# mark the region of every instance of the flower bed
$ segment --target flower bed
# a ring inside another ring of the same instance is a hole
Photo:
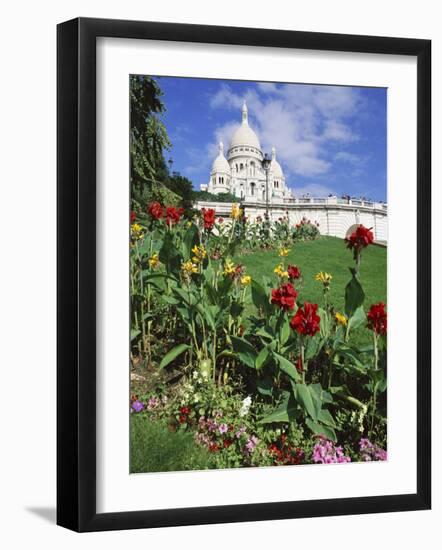
[[[350,281],[346,284],[343,310],[336,309],[330,296],[334,274],[318,271],[314,278],[323,295],[319,303],[311,303],[303,293],[303,274],[301,268],[287,260],[295,241],[315,238],[320,231],[308,219],[292,228],[286,218],[272,224],[264,219],[253,224],[246,221],[238,204],[233,205],[230,220],[217,220],[213,210],[205,209],[193,220],[184,219],[182,209],[152,203],[146,213],[131,213],[131,357],[134,366],[142,365],[147,376],[144,384],[134,384],[130,404],[131,415],[147,417],[150,422],[161,422],[172,433],[190,432],[196,447],[205,449],[210,457],[206,467],[223,468],[229,467],[386,460],[386,345],[387,317],[384,303],[370,304],[367,312],[364,306],[365,296],[360,279],[361,262],[365,249],[373,243],[373,233],[360,225],[345,243],[351,252]],[[256,281],[235,258],[246,249],[250,252],[264,248],[277,251],[279,259],[271,272]],[[371,344],[357,345],[352,335],[363,325],[371,331]]]

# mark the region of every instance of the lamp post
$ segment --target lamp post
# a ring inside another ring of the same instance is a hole
[[[271,159],[267,153],[266,153],[262,161],[262,165],[264,170],[265,170],[266,176],[266,215],[267,221],[269,218],[269,172],[271,161]]]

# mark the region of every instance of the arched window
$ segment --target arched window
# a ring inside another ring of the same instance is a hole
[[[243,170],[244,166],[243,163],[240,163],[240,170]]]
[[[250,192],[251,196],[254,196],[255,194],[255,184],[253,181],[250,185]]]
[[[255,164],[252,160],[250,164],[250,174],[251,176],[255,176]]]

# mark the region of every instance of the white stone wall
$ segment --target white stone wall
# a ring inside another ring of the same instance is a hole
[[[288,216],[291,225],[298,224],[304,216],[313,223],[318,221],[320,234],[345,238],[354,225],[361,224],[372,229],[376,241],[386,243],[388,239],[388,220],[386,204],[357,201],[339,202],[335,197],[323,199],[313,198],[303,201],[299,199],[285,203],[273,204],[269,210],[269,215],[273,221]],[[231,212],[232,203],[208,202],[201,201],[196,204],[196,208],[214,208],[217,216],[227,218]],[[245,202],[242,205],[248,218],[253,221],[258,217],[264,218],[266,211],[266,204],[257,204]]]

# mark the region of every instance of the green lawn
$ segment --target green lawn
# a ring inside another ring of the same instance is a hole
[[[345,287],[350,278],[348,267],[354,266],[351,250],[346,249],[344,240],[333,237],[321,237],[317,240],[297,243],[292,248],[285,263],[295,264],[301,269],[303,280],[299,290],[301,299],[316,303],[322,304],[322,285],[313,278],[320,271],[325,271],[331,273],[333,277],[330,293],[330,298],[336,309],[343,312],[344,308],[344,293]],[[379,246],[370,246],[362,252],[362,258],[360,278],[366,296],[364,304],[366,311],[371,304],[381,301],[387,302],[387,249]],[[248,273],[256,280],[260,282],[263,275],[274,278],[273,270],[279,261],[277,251],[260,251],[247,255],[236,256],[235,261],[244,265]],[[363,328],[354,336],[357,342],[370,340],[369,331]]]
[[[131,433],[130,440],[131,444],[130,473],[194,470],[201,470],[210,467],[210,455],[206,449],[195,444],[193,432],[171,432],[165,422],[157,421],[153,422],[143,415],[133,414],[130,419]]]

